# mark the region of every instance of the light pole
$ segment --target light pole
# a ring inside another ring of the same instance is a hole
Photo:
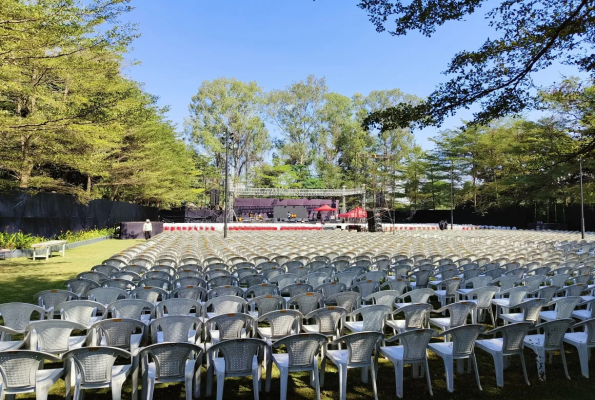
[[[228,167],[229,145],[229,130],[226,129],[225,144],[225,171],[224,192],[225,190],[224,197],[224,238],[227,238],[228,232]]]
[[[453,162],[451,159],[451,230],[453,230],[454,220],[454,188],[453,190],[454,185],[453,168],[454,170]]]
[[[580,188],[580,197],[581,219],[581,238],[585,240],[585,229],[584,208],[583,186],[582,159],[583,158],[579,159],[579,166]]]

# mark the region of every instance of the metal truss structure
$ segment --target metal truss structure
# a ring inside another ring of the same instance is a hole
[[[326,189],[296,189],[274,188],[258,188],[236,187],[230,187],[229,191],[232,197],[248,196],[265,197],[316,197],[321,198],[350,196],[355,195],[363,195],[365,192],[365,188],[358,188]]]

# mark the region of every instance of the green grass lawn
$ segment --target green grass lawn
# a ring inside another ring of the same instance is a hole
[[[565,379],[559,355],[554,356],[554,363],[546,365],[547,381],[538,382],[534,354],[526,350],[525,355],[531,386],[525,384],[519,358],[513,358],[509,367],[505,372],[505,388],[499,389],[496,385],[492,357],[478,349],[477,353],[483,391],[478,391],[474,374],[455,375],[455,393],[447,393],[442,360],[434,356],[430,357],[430,369],[435,399],[473,399],[477,398],[494,399],[498,398],[515,399],[589,399],[595,392],[595,362],[591,363],[591,380],[581,377],[577,352],[567,345],[566,352],[571,380]],[[66,280],[74,277],[80,272],[88,270],[110,256],[138,242],[130,240],[109,240],[67,251],[64,258],[57,255],[48,260],[10,259],[0,261],[0,303],[15,301],[24,302],[35,302],[33,295],[41,290],[57,288],[62,289]],[[394,369],[391,363],[381,359],[377,378],[379,399],[396,399]],[[316,399],[315,391],[310,387],[307,373],[290,374],[288,393],[288,399]],[[241,378],[226,379],[224,399],[252,399],[252,378]],[[359,370],[349,370],[347,399],[373,399],[371,383],[362,384]],[[405,368],[404,399],[423,399],[429,397],[425,379],[412,379],[410,366]],[[323,399],[339,399],[339,382],[336,368],[329,362],[326,367],[325,385],[321,393]],[[155,391],[155,400],[185,399],[182,384],[158,385]],[[277,370],[273,369],[272,389],[270,393],[261,392],[261,400],[279,399],[280,388]],[[108,399],[111,395],[108,389],[87,391],[85,395],[88,400]],[[50,400],[64,399],[64,382],[59,381],[50,392]],[[130,380],[124,389],[124,398],[130,399]],[[203,370],[202,398],[204,394],[206,378]],[[18,398],[34,398],[34,394],[25,394]],[[214,384],[211,398],[215,397],[216,388]]]

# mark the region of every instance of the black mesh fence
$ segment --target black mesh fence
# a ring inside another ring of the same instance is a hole
[[[80,204],[73,196],[51,193],[41,193],[33,195],[25,193],[12,193],[10,194],[0,194],[0,231],[16,232],[20,231],[38,236],[51,237],[63,231],[75,231],[95,228],[99,229],[113,227],[115,223],[130,221],[142,221],[148,218],[154,221],[158,219],[159,212],[157,208],[147,207],[134,204],[100,199],[91,201],[87,204]]]

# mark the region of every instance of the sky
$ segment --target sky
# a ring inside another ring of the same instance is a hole
[[[129,59],[141,62],[124,73],[143,84],[146,91],[159,97],[159,105],[171,107],[168,116],[182,132],[184,119],[189,115],[188,105],[202,82],[224,77],[256,82],[265,90],[281,89],[312,74],[318,77],[325,77],[329,91],[351,96],[358,92],[366,95],[373,90],[396,89],[422,97],[428,96],[445,77],[442,73],[455,53],[462,50],[475,50],[490,36],[495,36],[483,16],[490,8],[485,6],[465,21],[445,23],[430,39],[414,31],[406,36],[394,37],[387,33],[378,33],[365,12],[357,7],[357,0],[133,0],[134,10],[123,19],[137,24],[141,37],[135,41]],[[473,110],[462,110],[457,115],[446,120],[441,128],[429,128],[414,132],[416,142],[426,149],[434,147],[428,139],[437,135],[439,130],[459,127],[462,119],[470,119]],[[535,77],[538,84],[549,85],[574,71],[568,67],[556,65]]]

